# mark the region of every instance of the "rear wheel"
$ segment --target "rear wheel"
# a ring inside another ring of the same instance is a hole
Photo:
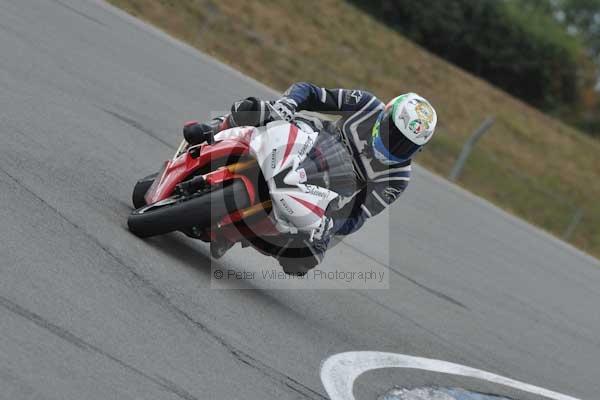
[[[193,227],[208,228],[226,215],[240,209],[247,208],[250,204],[247,192],[242,181],[235,179],[228,185],[203,194],[196,197],[186,198],[174,196],[152,204],[143,206],[133,211],[128,218],[128,226],[130,231],[140,237],[146,237],[163,234],[179,230],[189,229]]]

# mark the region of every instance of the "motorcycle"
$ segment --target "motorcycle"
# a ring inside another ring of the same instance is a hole
[[[261,127],[237,127],[218,132],[211,141],[190,146],[184,139],[171,160],[165,162],[160,172],[141,179],[135,185],[132,197],[134,208],[128,219],[129,230],[140,238],[180,231],[190,237],[208,242],[217,240],[225,241],[230,245],[240,242],[243,247],[251,246],[263,254],[278,258],[286,273],[303,274],[320,262],[313,245],[313,239],[327,221],[327,217],[339,210],[356,193],[359,183],[354,172],[350,154],[336,133],[326,129],[315,119],[299,114],[292,123],[281,120],[272,121]],[[217,259],[225,252],[211,246],[211,255]]]

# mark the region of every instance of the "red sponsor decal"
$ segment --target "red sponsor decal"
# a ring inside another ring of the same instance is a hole
[[[288,196],[290,197],[308,209],[315,214],[320,217],[324,217],[325,210],[314,204],[300,198],[293,196]]]
[[[298,131],[298,127],[295,125],[291,124],[288,136],[288,140],[282,161],[281,162],[280,166],[284,164],[289,155],[290,154],[297,137]]]

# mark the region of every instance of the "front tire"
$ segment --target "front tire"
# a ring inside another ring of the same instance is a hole
[[[141,208],[147,204],[144,197],[158,175],[158,173],[154,173],[143,178],[137,181],[134,187],[132,195],[132,203],[135,209]]]
[[[130,231],[139,237],[148,237],[196,227],[207,229],[226,215],[249,206],[250,202],[245,186],[242,181],[235,179],[228,185],[196,197],[187,199],[174,196],[165,200],[136,209],[130,215],[128,219],[128,226]]]

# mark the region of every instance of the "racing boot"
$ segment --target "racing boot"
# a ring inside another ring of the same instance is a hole
[[[208,124],[204,123],[200,123],[196,121],[192,121],[185,124],[183,130],[183,135],[185,139],[191,146],[203,143],[204,142],[208,142],[209,144],[213,142],[214,131],[212,126]]]

